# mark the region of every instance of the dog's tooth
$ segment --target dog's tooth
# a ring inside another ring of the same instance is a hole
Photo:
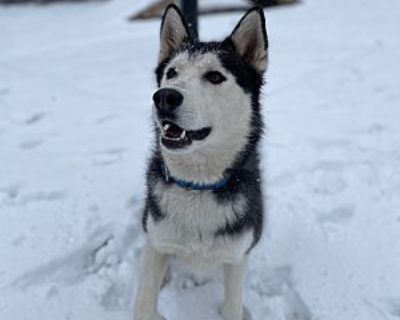
[[[170,124],[165,124],[163,128],[165,130],[163,131],[167,131],[170,127]]]
[[[186,135],[186,130],[183,130],[180,136],[180,139],[184,139]]]

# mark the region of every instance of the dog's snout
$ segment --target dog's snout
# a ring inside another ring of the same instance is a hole
[[[161,114],[162,115],[168,115],[173,114],[176,109],[182,104],[183,100],[183,95],[178,91],[174,89],[166,88],[165,89],[161,89],[155,92],[153,96],[153,100],[155,105],[157,109]]]

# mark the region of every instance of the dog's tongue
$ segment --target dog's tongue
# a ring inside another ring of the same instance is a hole
[[[176,125],[170,122],[166,122],[163,126],[164,130],[166,136],[172,138],[178,138],[182,135],[183,129]]]

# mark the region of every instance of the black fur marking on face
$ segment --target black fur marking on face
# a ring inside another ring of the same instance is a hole
[[[171,60],[172,58],[172,56],[169,57],[159,64],[155,70],[157,84],[160,89],[161,82],[164,74],[164,72],[166,67]]]
[[[263,83],[262,76],[263,75],[258,72],[237,53],[234,45],[231,39],[228,38],[221,42],[194,42],[190,39],[185,39],[180,48],[174,52],[167,58],[158,65],[155,71],[158,85],[160,86],[166,67],[172,59],[182,52],[188,52],[190,56],[194,56],[198,54],[213,53],[217,55],[223,66],[227,69],[234,75],[239,86],[243,88],[247,92],[252,92],[256,87],[260,88]]]
[[[178,74],[176,70],[176,68],[173,68],[173,67],[169,69],[166,75],[166,78],[169,79],[175,78]]]
[[[251,98],[251,104],[252,110],[250,127],[251,131],[247,143],[242,151],[237,156],[231,169],[239,169],[246,165],[250,157],[258,158],[258,144],[263,134],[264,124],[260,108],[260,101],[261,89],[264,83],[263,78],[263,74],[258,72],[250,65],[243,60],[236,52],[233,44],[229,37],[222,44],[224,50],[218,51],[218,56],[223,66],[232,73],[235,78],[238,85],[246,92],[250,94]],[[256,167],[258,171],[259,166],[257,160]]]

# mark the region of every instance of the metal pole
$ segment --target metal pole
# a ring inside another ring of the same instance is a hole
[[[181,5],[182,11],[188,24],[193,37],[197,38],[198,40],[198,7],[197,0],[179,0],[181,1]]]

